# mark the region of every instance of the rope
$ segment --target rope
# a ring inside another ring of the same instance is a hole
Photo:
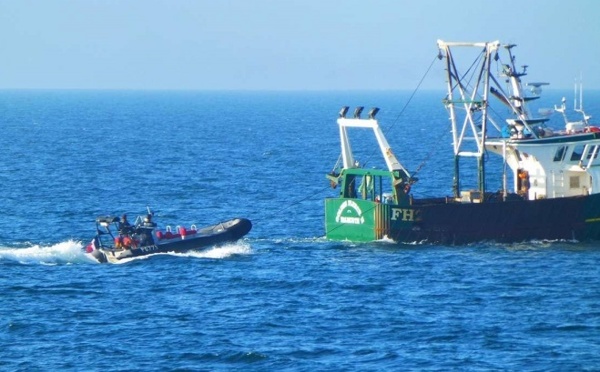
[[[262,218],[252,219],[253,223],[255,221],[260,221],[258,222],[268,219],[270,219],[272,216],[280,214],[283,211],[290,208],[292,206],[298,205],[299,204],[307,200],[314,198],[319,195],[323,193],[324,193],[324,191],[332,188],[328,185],[303,198],[293,201],[285,206],[274,211],[267,216],[263,216]]]
[[[342,160],[342,154],[340,154],[332,170],[333,173],[338,167],[338,166]]]
[[[415,171],[412,176],[416,176],[421,170],[424,166],[431,158],[433,155],[434,151],[437,151],[439,147],[437,145],[441,142],[442,138],[448,133],[445,131],[441,131],[441,133],[439,137],[435,143],[435,146],[431,146],[431,149],[419,165]]]

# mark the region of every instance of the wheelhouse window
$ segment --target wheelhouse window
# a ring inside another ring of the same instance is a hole
[[[558,148],[554,156],[553,162],[558,162],[563,161],[568,148],[567,146],[562,146]]]
[[[586,160],[595,159],[598,157],[598,151],[596,150],[597,146],[593,146],[593,147],[588,146],[586,150],[586,145],[579,145],[574,148],[574,149],[571,155],[571,161],[581,161],[584,153],[586,154],[585,159]]]
[[[581,160],[582,155],[584,150],[584,145],[577,145],[573,150],[570,160],[573,161],[577,161]]]

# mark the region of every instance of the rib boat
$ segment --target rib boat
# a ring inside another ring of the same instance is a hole
[[[363,107],[356,108],[351,117],[349,107],[342,107],[337,120],[341,146],[341,161],[327,176],[331,186],[339,190],[338,195],[325,199],[325,229],[327,239],[364,242],[385,239],[406,243],[464,244],[481,241],[514,242],[545,240],[587,241],[600,239],[600,128],[590,124],[586,115],[582,121],[565,122],[565,127],[557,130],[547,127],[547,117],[534,117],[527,106],[540,96],[529,94],[523,87],[522,79],[526,74],[527,66],[517,67],[513,44],[503,44],[498,41],[470,43],[438,41],[439,58],[445,63],[447,93],[442,102],[448,113],[453,149],[453,181],[451,194],[424,198],[415,197],[414,192],[424,180],[419,180],[395,156],[376,118],[379,108],[373,108],[362,118]],[[372,131],[386,166],[382,169],[364,169],[352,151],[349,133],[356,130]],[[463,64],[455,56],[461,48],[472,48],[476,56],[474,62]],[[501,190],[487,190],[486,179],[491,173],[502,180]],[[488,154],[498,156],[501,166],[496,170],[488,169],[486,162]],[[506,106],[508,115],[497,120],[497,103]],[[470,174],[475,178],[469,181],[462,179]]]
[[[199,228],[192,224],[189,228],[182,226],[172,227],[167,225],[164,230],[158,229],[156,223],[152,219],[153,214],[149,212],[146,216],[138,216],[133,226],[128,223],[125,215],[121,218],[114,216],[101,216],[96,219],[96,226],[97,234],[85,248],[85,252],[100,263],[115,263],[124,259],[159,253],[179,253],[211,247],[224,243],[237,241],[246,235],[252,228],[252,222],[245,218],[235,218],[208,226]]]

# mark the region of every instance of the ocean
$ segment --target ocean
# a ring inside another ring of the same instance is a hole
[[[340,152],[336,117],[342,105],[382,108],[378,116],[397,157],[411,171],[418,170],[419,181],[411,190],[417,196],[451,195],[452,178],[451,140],[448,117],[441,102],[445,92],[437,91],[326,92],[81,91],[0,90],[0,346],[0,371],[134,371],[292,370],[297,371],[463,370],[600,371],[600,244],[568,241],[538,241],[504,244],[489,242],[459,246],[427,244],[396,244],[387,240],[362,244],[327,241],[324,237],[324,197],[335,196],[325,176],[334,167]],[[96,216],[127,213],[132,220],[151,207],[158,225],[207,225],[237,216],[252,219],[253,229],[242,241],[184,254],[160,254],[112,265],[93,262],[81,250],[94,237]],[[378,154],[370,137],[353,144],[363,166],[376,166]],[[573,93],[550,90],[538,106],[551,107]],[[600,91],[586,92],[586,110],[598,118]],[[488,189],[500,189],[501,176],[490,175]],[[561,128],[562,118],[554,113],[549,124]],[[490,157],[488,170],[499,163]]]

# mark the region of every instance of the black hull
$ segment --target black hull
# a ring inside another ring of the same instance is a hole
[[[153,245],[142,246],[124,250],[111,247],[103,247],[88,253],[101,263],[111,262],[115,262],[123,259],[144,256],[159,253],[180,253],[210,247],[224,243],[237,241],[247,234],[252,229],[252,224],[250,220],[243,218],[237,218],[200,229],[197,234],[181,238],[181,237],[156,241]]]
[[[537,240],[561,240],[594,241],[600,240],[600,194],[528,201],[517,197],[509,201],[491,200],[480,203],[462,203],[443,198],[423,200],[415,199],[411,205],[396,205],[382,204],[355,199],[333,198],[326,200],[326,221],[327,237],[335,240],[370,241],[387,238],[403,243],[437,243],[455,245],[486,241],[510,243]],[[353,223],[340,222],[339,215],[345,216],[350,212],[354,213],[349,220]],[[343,200],[353,200],[356,210],[344,207]],[[359,220],[355,210],[362,211]]]
[[[449,244],[461,244],[484,241],[507,242],[519,242],[535,240],[575,240],[579,241],[600,240],[600,195],[586,196],[529,201],[523,200],[476,203],[454,203],[414,205],[420,212],[412,226],[395,230],[390,237],[395,240],[403,242],[425,241]]]

